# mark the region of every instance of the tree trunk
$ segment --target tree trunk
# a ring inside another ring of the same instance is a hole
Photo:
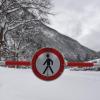
[[[0,49],[2,48],[3,43],[2,39],[3,41],[3,28],[1,26],[0,35]],[[2,57],[2,51],[0,50],[0,61]]]

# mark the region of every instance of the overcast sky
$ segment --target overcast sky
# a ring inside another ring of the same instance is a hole
[[[51,27],[52,27],[57,30],[61,33],[71,37],[77,40],[82,44],[94,50],[99,51],[100,51],[100,0],[53,0],[54,6],[55,6],[52,11],[53,13],[57,13],[56,14],[55,16],[50,16],[51,23]]]

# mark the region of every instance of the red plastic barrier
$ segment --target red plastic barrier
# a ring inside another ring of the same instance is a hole
[[[79,68],[84,67],[93,67],[94,65],[94,63],[84,62],[67,62],[66,65],[70,67],[81,67]]]
[[[23,66],[31,66],[31,62],[25,61],[6,61],[5,64],[8,65],[15,65],[20,66],[18,65]]]

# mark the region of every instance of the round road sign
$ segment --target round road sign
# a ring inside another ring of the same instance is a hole
[[[48,81],[53,80],[59,77],[62,73],[64,69],[64,61],[63,57],[59,51],[53,48],[43,48],[41,49],[35,53],[34,57],[33,55],[32,64],[32,69],[36,76],[43,80],[44,80]]]

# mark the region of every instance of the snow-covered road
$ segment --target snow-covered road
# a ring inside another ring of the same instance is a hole
[[[65,70],[62,76],[56,80],[55,81],[47,82],[41,80],[36,77],[30,69],[15,69],[1,68],[0,66],[0,100],[100,100],[100,72],[95,72],[83,71],[85,72],[79,71],[73,71]]]

